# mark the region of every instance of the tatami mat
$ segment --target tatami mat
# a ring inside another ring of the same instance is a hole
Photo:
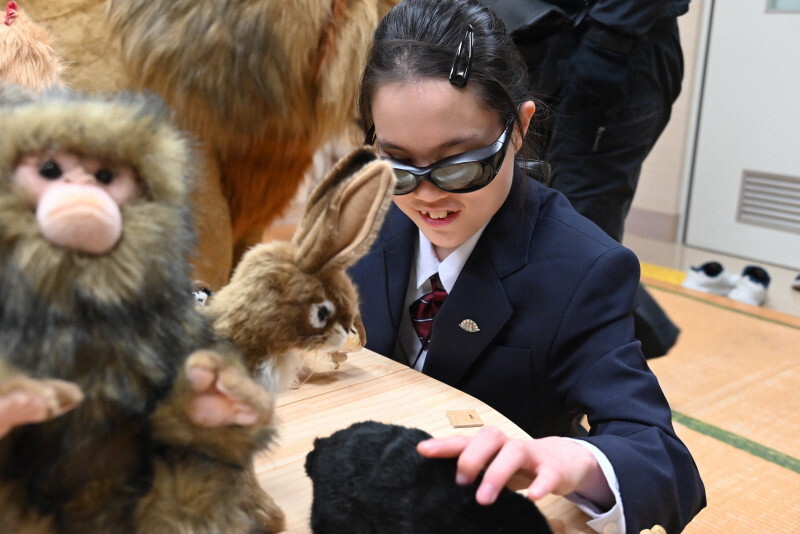
[[[643,267],[644,281],[653,296],[681,329],[680,340],[667,356],[649,361],[674,411],[676,429],[694,455],[706,485],[709,505],[684,532],[691,533],[745,533],[800,532],[800,410],[800,319],[679,287],[678,273]]]

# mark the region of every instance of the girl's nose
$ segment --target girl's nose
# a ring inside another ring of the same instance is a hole
[[[422,181],[412,194],[418,199],[425,202],[430,203],[434,202],[443,198],[449,193],[435,186],[431,183],[427,181]]]

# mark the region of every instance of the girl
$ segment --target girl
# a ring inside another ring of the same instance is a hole
[[[495,428],[485,428],[473,438],[459,437],[421,442],[419,452],[430,457],[459,457],[457,483],[469,483],[486,470],[476,496],[479,503],[491,504],[504,484],[514,488],[523,480],[533,501],[551,493],[567,495],[593,517],[589,524],[598,531],[635,532],[657,524],[678,533],[705,504],[704,488],[691,455],[672,429],[670,409],[634,338],[632,313],[639,274],[637,257],[576,212],[562,195],[523,174],[515,159],[523,150],[525,135],[536,110],[526,87],[526,67],[494,12],[475,0],[404,0],[386,16],[376,31],[362,80],[359,106],[363,125],[381,155],[391,161],[398,179],[393,205],[372,250],[350,271],[364,298],[362,313],[371,350],[387,355],[489,403],[533,437],[527,441],[510,440]],[[589,433],[579,423],[586,415]]]

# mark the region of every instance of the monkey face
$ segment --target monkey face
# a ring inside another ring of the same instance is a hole
[[[156,97],[123,94],[107,98],[61,92],[48,92],[29,99],[3,99],[0,94],[0,172],[0,269],[17,271],[25,281],[8,287],[25,287],[38,298],[72,307],[74,299],[106,306],[129,306],[133,301],[149,305],[172,300],[173,296],[163,288],[178,284],[175,298],[189,294],[189,257],[195,247],[189,195],[196,170],[191,141],[170,123],[168,111]]]
[[[120,207],[140,195],[140,189],[135,171],[129,165],[108,163],[98,158],[62,150],[44,150],[36,152],[24,154],[12,172],[12,183],[36,210],[37,221],[43,236],[53,244],[91,254],[103,254],[111,250],[119,241],[122,231],[122,219]]]

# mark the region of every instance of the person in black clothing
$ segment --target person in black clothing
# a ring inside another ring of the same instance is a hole
[[[551,166],[550,185],[565,194],[577,211],[590,219],[617,241],[622,241],[625,220],[633,199],[643,163],[670,119],[672,106],[680,92],[684,66],[676,17],[688,12],[688,0],[485,0],[503,19],[526,60],[534,94],[551,108],[551,121],[543,135],[547,140],[546,160]],[[635,313],[636,331],[647,357],[662,356],[675,343],[679,330],[640,284],[639,291],[640,304]],[[530,22],[543,10],[565,15],[559,28]]]

